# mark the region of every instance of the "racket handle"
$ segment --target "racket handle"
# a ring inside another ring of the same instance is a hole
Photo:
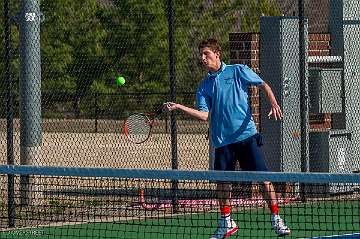
[[[155,114],[158,115],[162,114],[164,111],[164,105],[163,104],[156,110]]]

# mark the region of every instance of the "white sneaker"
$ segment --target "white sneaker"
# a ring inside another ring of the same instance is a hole
[[[210,239],[221,239],[226,238],[238,231],[238,227],[235,222],[232,219],[228,220],[230,219],[221,218],[219,222],[218,227],[213,235]]]
[[[283,219],[279,218],[281,217],[277,215],[272,217],[272,226],[278,236],[282,236],[289,235],[291,234],[291,230],[286,226],[283,220]]]

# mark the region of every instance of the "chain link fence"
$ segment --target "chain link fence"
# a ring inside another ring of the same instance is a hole
[[[206,72],[201,66],[197,48],[199,41],[210,37],[217,38],[222,44],[223,62],[235,64],[246,64],[259,74],[271,86],[284,114],[282,122],[267,120],[269,105],[266,97],[256,87],[250,87],[250,101],[252,113],[258,128],[264,138],[264,150],[269,168],[275,171],[299,171],[352,172],[360,170],[359,150],[360,128],[358,90],[360,52],[358,48],[360,35],[359,16],[359,2],[350,0],[306,1],[284,0],[175,1],[99,0],[73,1],[64,0],[46,1],[15,1],[5,0],[1,4],[4,11],[1,34],[5,41],[0,47],[5,59],[0,65],[4,78],[1,84],[1,164],[29,164],[33,165],[170,169],[175,156],[179,169],[207,169],[209,165],[208,125],[178,112],[172,117],[165,114],[156,119],[153,134],[146,143],[138,145],[127,142],[122,132],[123,120],[132,113],[153,111],[158,104],[172,100],[190,107],[195,107],[195,92],[201,80],[206,76]],[[122,75],[127,82],[122,86],[115,85],[115,79]]]

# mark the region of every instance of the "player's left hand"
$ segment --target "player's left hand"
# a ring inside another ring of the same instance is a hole
[[[277,119],[281,120],[283,117],[283,115],[279,105],[277,104],[273,104],[275,105],[272,105],[271,109],[268,115],[268,117],[270,120],[272,116],[276,119],[274,120],[279,120]]]

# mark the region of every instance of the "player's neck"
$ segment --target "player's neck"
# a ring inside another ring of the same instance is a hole
[[[209,68],[209,71],[213,74],[217,72],[221,69],[221,64],[222,66],[221,61],[217,61],[215,65]]]

